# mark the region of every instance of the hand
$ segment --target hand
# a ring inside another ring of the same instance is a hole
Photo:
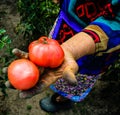
[[[71,38],[62,44],[61,46],[64,51],[65,55],[63,64],[59,67],[54,69],[48,69],[48,68],[44,70],[43,75],[42,74],[38,83],[37,83],[35,87],[31,88],[31,89],[26,91],[22,91],[19,93],[19,97],[22,98],[28,98],[33,96],[37,94],[42,92],[43,91],[47,88],[57,80],[62,77],[67,80],[72,84],[77,84],[77,79],[76,81],[75,74],[76,74],[78,70],[78,66],[76,62],[76,60],[83,56],[93,54],[95,53],[95,44],[93,39],[87,34],[83,32],[81,32],[75,35]],[[16,50],[18,51],[13,50],[13,52],[15,55],[20,54],[17,56],[24,58],[24,57],[28,58],[28,53],[22,52],[24,51]]]
[[[41,70],[43,74],[40,77],[40,78],[39,82],[36,84],[37,85],[29,90],[24,91],[20,91],[19,96],[21,98],[29,98],[37,94],[42,92],[43,91],[56,81],[58,79],[61,77],[66,78],[64,79],[68,80],[68,82],[72,84],[76,84],[77,82],[76,78],[75,77],[75,72],[76,74],[78,70],[78,66],[76,62],[70,53],[64,49],[63,48],[65,55],[65,59],[63,63],[60,67],[52,69],[48,68],[43,72],[43,68],[40,68],[40,72]],[[20,58],[28,58],[28,53],[25,52],[18,49],[14,49],[13,52],[13,54],[17,55]],[[12,88],[13,88],[9,81],[8,80],[5,84],[7,87]],[[6,71],[7,73],[7,68]]]
[[[64,51],[65,55],[63,64],[59,67],[54,69],[48,69],[44,70],[44,72],[41,78],[36,86],[31,89],[26,91],[22,91],[19,96],[21,97],[19,98],[26,98],[31,97],[37,94],[42,92],[43,91],[56,81],[60,78],[62,77],[68,81],[69,83],[73,84],[77,84],[77,81],[75,75],[77,72],[79,67],[78,66],[76,62],[76,60],[83,56],[93,54],[95,51],[95,44],[93,39],[87,34],[83,32],[81,32],[75,35],[71,38],[62,44],[61,46]]]

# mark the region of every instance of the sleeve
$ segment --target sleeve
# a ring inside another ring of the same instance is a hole
[[[113,6],[117,6],[116,5],[120,4],[120,0],[112,0],[111,3]]]
[[[69,15],[77,21],[81,26],[85,27],[87,24],[78,17],[75,13],[75,7],[77,0],[70,0],[69,6],[68,7],[68,11]]]
[[[93,39],[96,45],[96,54],[98,55],[102,55],[102,53],[99,53],[105,51],[107,48],[108,41],[109,39],[105,32],[97,25],[90,25],[88,26],[84,29],[81,31],[84,32],[90,35]]]
[[[90,35],[94,39],[96,46],[96,55],[102,55],[108,53],[116,52],[116,51],[120,50],[120,0],[112,0],[111,4],[112,4],[113,11],[115,16],[112,18],[110,18],[103,16],[98,17],[97,19],[90,23],[91,24],[84,29],[83,28],[83,32],[85,32]],[[111,11],[110,8],[109,10]]]

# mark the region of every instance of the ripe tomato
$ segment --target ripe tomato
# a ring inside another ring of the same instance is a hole
[[[17,89],[22,90],[26,90],[32,88],[37,83],[39,78],[39,74],[40,74],[38,69],[36,65],[30,61],[26,59],[17,59],[19,60],[14,60],[8,67],[8,78],[10,82],[13,86],[14,87]]]
[[[53,68],[57,67],[61,65],[64,59],[64,53],[60,45],[56,40],[47,38],[46,36],[43,36],[39,38],[40,39],[34,41],[30,43],[29,48],[29,57],[32,62],[40,66]]]

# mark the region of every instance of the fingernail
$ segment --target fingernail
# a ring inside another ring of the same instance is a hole
[[[18,49],[16,48],[15,47],[12,51],[13,55],[14,54],[18,53]]]
[[[5,85],[7,88],[15,89],[8,80],[7,82],[6,80]]]
[[[4,67],[2,70],[2,73],[7,73],[7,71],[8,67]]]

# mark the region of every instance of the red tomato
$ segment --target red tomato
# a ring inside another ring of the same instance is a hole
[[[14,87],[17,89],[22,90],[26,90],[31,88],[36,85],[36,82],[37,84],[39,78],[39,74],[40,74],[38,69],[36,65],[32,62],[26,59],[17,59],[19,60],[14,60],[8,67],[8,78],[10,82],[13,86]]]
[[[43,36],[41,37],[37,40],[34,41],[30,43],[29,48],[29,57],[32,62],[40,66],[53,68],[57,67],[61,65],[64,59],[64,53],[60,45],[56,40],[47,38],[48,37]]]

